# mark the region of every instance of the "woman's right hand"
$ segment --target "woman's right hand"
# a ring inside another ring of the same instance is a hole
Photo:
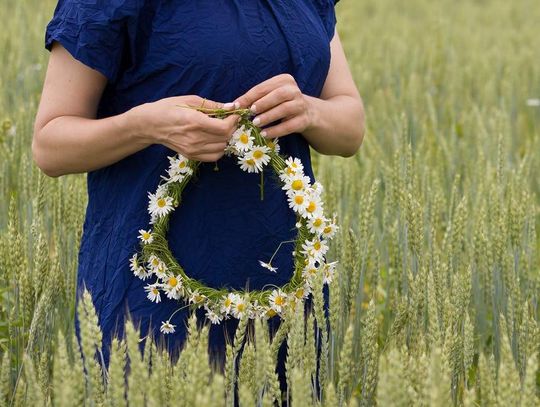
[[[133,119],[139,134],[153,143],[161,144],[181,154],[189,159],[208,162],[215,161],[222,157],[228,142],[237,127],[241,116],[233,113],[224,119],[213,118],[197,110],[179,106],[186,105],[209,108],[223,108],[223,104],[205,99],[195,95],[186,96],[168,97],[157,101],[140,105],[128,112]]]

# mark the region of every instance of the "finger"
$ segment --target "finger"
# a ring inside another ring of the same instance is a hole
[[[304,120],[302,116],[296,116],[273,126],[264,129],[261,133],[264,137],[268,139],[280,137],[294,133],[300,133],[305,127]]]
[[[234,101],[239,103],[241,108],[251,108],[255,101],[261,98],[275,89],[279,87],[287,84],[296,83],[296,82],[293,76],[289,74],[281,74],[275,76],[260,83],[252,88],[247,92],[243,95],[238,98]]]
[[[301,92],[296,86],[290,85],[284,85],[273,90],[261,98],[255,101],[251,108],[255,112],[258,114],[265,112],[287,101],[291,101],[300,96]]]
[[[211,154],[223,152],[227,146],[227,142],[220,141],[222,142],[212,142],[206,143],[202,146],[200,148],[196,154],[198,155],[205,154]]]
[[[289,118],[297,115],[301,112],[302,108],[301,104],[294,100],[290,100],[283,103],[279,104],[267,111],[257,116],[253,119],[253,124],[259,127],[265,126],[275,121],[286,118]]]
[[[204,132],[210,135],[217,136],[221,140],[228,140],[237,128],[240,119],[240,115],[236,114],[230,115],[224,119],[215,118],[204,115],[197,120],[199,120],[198,124]]]
[[[223,108],[224,104],[220,102],[218,102],[195,95],[190,95],[186,96],[182,96],[172,97],[174,104],[187,104],[188,106],[200,108],[202,107],[208,109],[219,109]]]

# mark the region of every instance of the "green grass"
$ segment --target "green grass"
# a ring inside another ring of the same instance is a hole
[[[331,285],[331,332],[327,342],[324,336],[304,338],[304,328],[294,322],[289,328],[289,382],[294,405],[311,405],[315,339],[323,341],[324,362],[321,375],[324,405],[524,405],[537,404],[540,381],[539,351],[540,233],[540,107],[528,106],[528,99],[540,99],[540,9],[534,0],[437,1],[344,0],[338,3],[338,29],[355,79],[366,106],[368,132],[360,152],[353,158],[314,156],[317,177],[325,184],[328,211],[337,211],[342,228],[329,257],[340,259],[339,282]],[[44,28],[54,9],[55,1],[4,0],[0,5],[4,28],[0,32],[0,275],[0,351],[3,359],[0,377],[0,401],[15,405],[122,405],[124,386],[122,367],[128,353],[136,367],[127,382],[129,404],[215,405],[231,402],[232,365],[238,347],[230,347],[226,374],[211,374],[204,354],[207,338],[193,328],[189,343],[176,367],[153,349],[140,358],[135,351],[138,334],[128,326],[128,342],[114,345],[108,386],[100,382],[100,367],[81,360],[73,349],[74,286],[78,245],[84,217],[86,194],[84,176],[44,177],[32,162],[30,146],[33,124],[48,55],[43,46]],[[249,341],[239,365],[240,400],[243,405],[268,405],[275,392],[272,346],[259,328],[256,341]],[[83,352],[90,354],[99,336],[90,302],[83,306]],[[321,321],[320,299],[316,298],[314,319]],[[150,360],[157,369],[147,370]],[[83,365],[90,380],[84,381]]]

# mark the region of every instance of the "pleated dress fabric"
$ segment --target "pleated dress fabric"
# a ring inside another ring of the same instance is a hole
[[[303,94],[319,97],[330,65],[330,41],[334,34],[336,20],[333,0],[60,0],[46,29],[44,46],[50,51],[53,41],[61,43],[74,58],[103,74],[109,80],[98,106],[98,119],[120,114],[138,105],[168,97],[192,94],[220,102],[230,102],[261,82],[281,73],[292,74]],[[213,287],[260,289],[266,285],[283,285],[290,279],[293,269],[292,244],[284,244],[273,260],[277,273],[261,268],[259,260],[268,260],[281,242],[293,239],[296,235],[295,216],[271,170],[265,171],[264,200],[260,198],[260,175],[243,172],[232,157],[224,157],[217,162],[218,171],[214,171],[215,163],[202,163],[196,177],[183,192],[181,205],[171,215],[168,239],[171,250],[187,274]],[[150,217],[147,210],[149,192],[154,192],[174,152],[156,143],[107,167],[87,173],[88,200],[79,255],[77,287],[79,294],[84,286],[92,295],[104,336],[103,351],[107,362],[111,337],[123,334],[123,325],[128,312],[144,334],[149,333],[166,345],[173,354],[181,348],[186,334],[187,307],[175,314],[171,321],[176,327],[176,333],[165,336],[159,332],[160,324],[185,303],[163,297],[157,305],[146,298],[144,286],[149,283],[134,276],[129,267],[129,259],[139,249],[138,230],[148,228]],[[314,181],[308,144],[301,134],[290,134],[279,139],[282,154],[300,158],[304,164],[306,174]],[[217,361],[222,360],[225,340],[234,333],[238,321],[232,318],[210,328],[210,351]]]

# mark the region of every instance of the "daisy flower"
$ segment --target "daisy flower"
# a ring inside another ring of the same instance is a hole
[[[213,324],[219,324],[223,318],[223,317],[218,314],[215,312],[209,309],[207,309],[206,316],[211,322]]]
[[[329,223],[323,228],[322,233],[323,237],[329,239],[333,237],[338,229],[339,228],[335,222],[335,218],[331,223]]]
[[[261,170],[260,169],[255,160],[248,152],[242,156],[238,158],[238,163],[240,164],[240,168],[244,171],[248,172],[249,173],[257,173]]]
[[[304,168],[302,163],[301,163],[300,159],[291,157],[288,157],[285,161],[285,163],[287,167],[288,172],[298,174],[298,173],[302,173]]]
[[[268,140],[266,143],[270,150],[271,151],[275,153],[279,153],[280,149],[280,146],[278,142],[278,141],[277,137],[276,139]]]
[[[189,166],[189,160],[185,157],[180,154],[176,155],[178,156],[169,156],[168,158],[170,163],[170,167],[169,170],[174,173],[191,174],[192,170]]]
[[[305,210],[302,214],[303,217],[307,217],[308,219],[314,217],[322,217],[324,209],[323,208],[323,204],[321,200],[319,195],[314,192],[311,187],[306,195],[306,205]]]
[[[281,289],[277,289],[279,290],[273,290],[269,298],[269,301],[272,309],[278,313],[282,311],[286,304],[287,296]]]
[[[173,198],[168,196],[156,194],[148,193],[149,201],[148,210],[151,215],[159,217],[164,216],[173,211]]]
[[[250,155],[253,160],[254,160],[256,165],[262,170],[263,166],[267,165],[270,160],[270,155],[269,157],[268,153],[270,150],[270,148],[266,146],[254,146],[252,150],[250,150]]]
[[[260,265],[265,268],[273,272],[277,272],[277,267],[273,267],[270,262],[268,263],[262,262],[264,261],[259,260]]]
[[[161,301],[161,297],[160,292],[158,288],[158,285],[159,284],[156,283],[148,285],[144,288],[147,293],[147,297],[150,301],[158,303]]]
[[[232,306],[232,313],[235,318],[240,319],[244,317],[248,311],[249,307],[249,303],[243,298],[239,296],[238,295],[237,302],[236,300]]]
[[[233,293],[229,293],[229,294],[223,297],[223,301],[221,307],[221,312],[224,314],[229,314],[231,311],[232,306],[238,301],[239,297],[237,294]]]
[[[192,174],[193,170],[189,166],[189,160],[181,155],[179,155],[176,157],[172,156],[168,157],[170,162],[170,166],[167,172],[170,178],[162,177],[170,182],[180,182],[187,176]]]
[[[180,299],[182,292],[182,285],[181,276],[179,275],[175,277],[174,276],[170,276],[165,284],[163,285],[163,289],[167,295],[167,298],[172,299]]]
[[[152,232],[141,229],[140,231],[139,229],[139,234],[138,238],[145,244],[149,244],[153,242],[153,237]]]
[[[130,259],[130,268],[134,275],[139,278],[143,280],[147,279],[150,275],[145,268],[145,267],[140,264],[139,261],[137,254],[134,254]]]
[[[247,128],[243,125],[235,131],[232,136],[230,143],[237,151],[242,152],[247,151],[253,147],[254,138],[251,134],[252,131],[251,128]]]
[[[328,247],[325,240],[317,238],[310,240],[306,240],[302,245],[302,249],[304,249],[300,252],[312,258],[317,261],[322,261],[324,258],[324,256],[328,250]]]
[[[166,277],[166,273],[168,269],[164,262],[156,256],[155,255],[151,255],[148,261],[148,268],[152,271],[150,272],[155,273],[158,278],[162,279]]]
[[[174,333],[176,325],[171,324],[170,321],[163,321],[161,325],[160,330],[163,334],[167,334]]]
[[[201,303],[207,298],[205,295],[201,294],[196,290],[191,294],[189,299],[189,303],[197,304]]]
[[[256,299],[252,305],[251,303],[248,309],[248,318],[251,319],[260,318],[266,311],[265,307],[261,306]]]
[[[299,287],[301,288],[296,289],[294,293],[291,294],[295,297],[295,298],[299,300],[307,298],[309,294],[308,290],[307,290],[303,287]]]
[[[153,271],[158,278],[162,280],[167,278],[167,273],[168,269],[164,262],[161,262],[158,267],[156,267]]]
[[[305,213],[308,204],[308,200],[304,191],[302,190],[300,191],[295,191],[291,193],[288,197],[289,207],[293,209],[296,212],[301,214]]]
[[[324,284],[328,284],[332,282],[335,272],[336,266],[338,262],[334,261],[335,262],[328,263],[323,266],[323,270],[324,274],[323,281]]]
[[[282,188],[286,191],[287,195],[293,194],[294,192],[298,192],[306,190],[310,185],[310,178],[302,174],[295,174],[284,181]]]
[[[304,280],[306,280],[307,284],[311,284],[311,279],[318,273],[319,269],[313,262],[309,262],[304,268],[302,272],[302,277],[303,275]]]
[[[159,196],[160,197],[166,196],[168,193],[168,184],[166,183],[162,184],[159,184],[156,190],[155,195]]]
[[[321,234],[326,227],[327,225],[327,220],[324,216],[317,214],[317,216],[312,217],[307,221],[307,225],[310,232],[314,234]]]
[[[178,172],[170,172],[168,169],[167,173],[168,172],[169,177],[161,176],[161,178],[168,182],[182,182],[186,175]]]

